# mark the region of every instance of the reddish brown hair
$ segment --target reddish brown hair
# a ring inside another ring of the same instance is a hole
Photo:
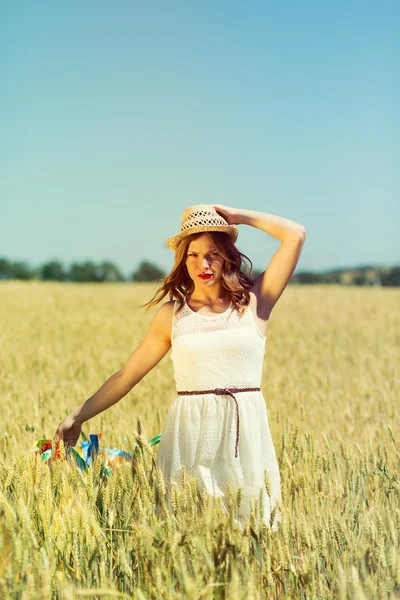
[[[229,236],[223,232],[207,232],[212,238],[217,249],[224,260],[222,274],[222,287],[226,292],[236,310],[241,314],[248,305],[250,300],[249,288],[253,285],[254,280],[251,274],[253,266],[251,260],[244,254],[239,251]],[[174,266],[169,274],[161,280],[161,286],[150,301],[140,307],[147,307],[146,311],[152,306],[158,304],[168,293],[170,300],[177,299],[179,304],[177,311],[183,308],[185,295],[193,293],[194,283],[190,278],[186,266],[186,260],[188,248],[191,242],[204,233],[197,233],[189,235],[181,240],[176,250]],[[250,269],[247,273],[242,270],[242,264],[249,261]]]

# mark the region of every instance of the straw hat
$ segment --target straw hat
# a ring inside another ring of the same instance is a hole
[[[177,234],[167,239],[166,244],[169,248],[175,252],[180,241],[184,238],[191,234],[212,231],[218,231],[227,233],[231,238],[234,243],[238,236],[238,227],[235,225],[229,225],[223,217],[217,213],[213,206],[209,205],[195,205],[185,209],[182,214],[180,233]]]

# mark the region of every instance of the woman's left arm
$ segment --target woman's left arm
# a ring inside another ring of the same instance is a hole
[[[244,209],[235,209],[221,205],[213,205],[230,224],[246,224],[257,228],[271,235],[282,242],[270,261],[265,271],[256,278],[254,284],[254,292],[270,312],[288,284],[298,262],[306,237],[306,230],[303,226],[293,221],[271,214]]]

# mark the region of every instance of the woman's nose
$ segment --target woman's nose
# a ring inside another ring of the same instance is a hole
[[[202,267],[208,267],[209,263],[208,259],[204,257],[201,262]]]

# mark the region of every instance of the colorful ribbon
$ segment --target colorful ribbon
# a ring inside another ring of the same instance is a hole
[[[101,432],[98,434],[90,434],[90,440],[87,439],[81,442],[81,447],[77,449],[71,446],[65,448],[65,453],[67,460],[73,456],[77,465],[82,471],[86,471],[91,466],[94,459],[98,454],[106,455],[108,459],[104,469],[108,476],[112,476],[112,467],[122,460],[132,460],[132,457],[138,444],[136,443],[132,451],[128,452],[117,448],[110,449],[106,448],[100,449],[99,441],[102,436]],[[32,451],[40,453],[42,461],[46,463],[52,459],[61,459],[60,448],[59,442],[55,447],[53,440],[47,439],[41,439],[35,445]],[[159,443],[162,434],[158,434],[147,441],[152,446]]]

